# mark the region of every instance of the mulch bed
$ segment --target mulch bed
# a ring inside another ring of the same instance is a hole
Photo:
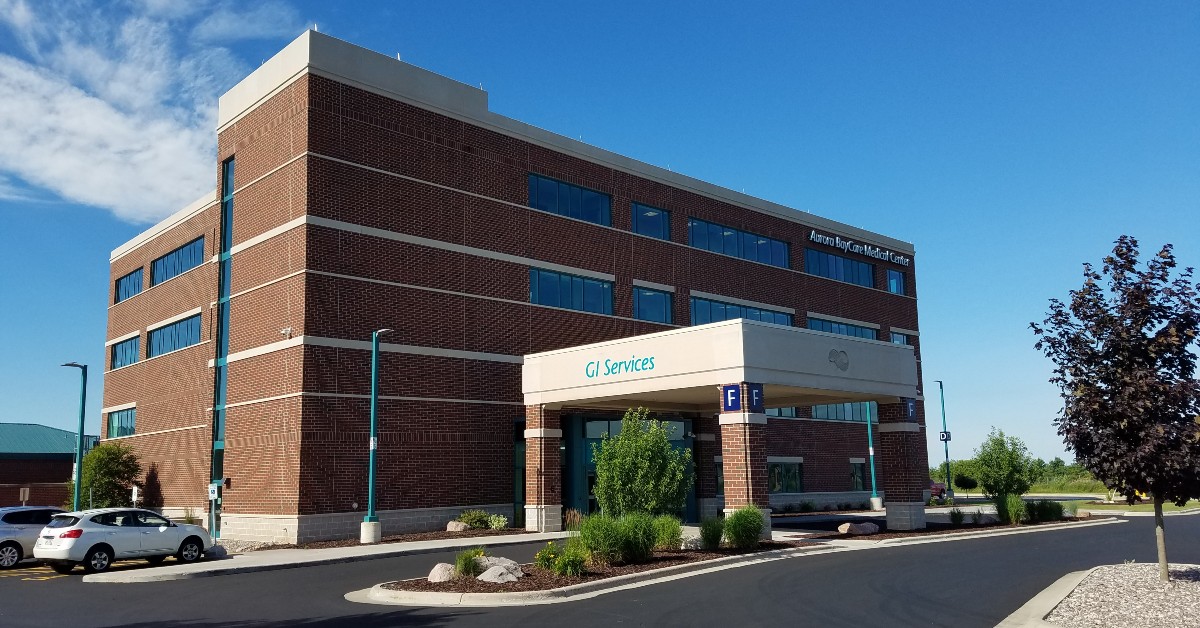
[[[500,530],[480,529],[475,529],[462,532],[436,531],[403,534],[383,537],[381,543],[391,543],[436,540],[481,537],[530,534],[527,530],[517,529],[504,529]],[[336,540],[319,541],[300,544],[277,544],[260,547],[254,551],[278,549],[313,549],[360,546],[359,539],[342,539]]]
[[[1056,522],[1023,523],[1019,526],[1009,526],[996,522],[977,524],[965,523],[959,527],[946,523],[928,522],[925,529],[919,530],[897,531],[890,531],[883,529],[876,534],[862,535],[856,535],[833,533],[804,534],[800,533],[793,535],[797,538],[816,540],[834,539],[841,540],[880,540],[900,538],[960,534],[999,529],[1010,529],[1032,527],[1054,523],[1080,521],[1085,519],[1076,517],[1066,518]],[[1086,520],[1099,519],[1099,517],[1091,517]]]
[[[757,550],[746,551],[723,549],[714,551],[696,550],[656,551],[650,561],[646,563],[607,566],[601,567],[589,565],[586,572],[580,577],[557,576],[553,571],[540,568],[534,565],[522,565],[525,576],[512,583],[499,584],[481,581],[475,578],[461,578],[446,582],[431,583],[425,578],[397,581],[384,584],[385,589],[426,592],[465,593],[491,593],[536,591],[547,590],[656,569],[731,556],[750,554],[773,550],[787,549],[811,544],[800,541],[788,542],[762,542]]]

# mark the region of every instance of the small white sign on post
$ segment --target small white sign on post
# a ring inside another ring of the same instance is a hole
[[[133,485],[131,493],[132,505],[137,506],[139,494],[139,490],[137,486]]]
[[[25,503],[29,500],[30,494],[30,487],[20,487],[19,492],[19,501],[21,501],[23,506],[28,505]]]
[[[369,442],[369,449],[372,450],[376,450],[377,448],[377,437],[370,437]]]
[[[210,484],[208,487],[208,498],[211,502],[218,498],[218,486],[214,484]]]

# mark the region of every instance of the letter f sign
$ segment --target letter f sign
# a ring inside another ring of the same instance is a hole
[[[723,386],[722,393],[722,411],[727,412],[737,411],[741,409],[740,398],[740,385],[736,384]]]

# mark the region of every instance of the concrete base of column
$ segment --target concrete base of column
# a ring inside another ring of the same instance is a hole
[[[887,529],[893,531],[922,529],[926,528],[925,504],[918,502],[888,502],[886,506],[886,523]]]
[[[772,529],[771,516],[772,510],[768,508],[759,508],[762,512],[764,520],[763,530],[760,537],[764,539],[771,539],[772,535]],[[737,509],[724,508],[723,512],[726,519],[731,514],[737,511]]]
[[[380,522],[362,522],[360,525],[360,544],[375,544],[381,542],[381,535],[382,527]]]
[[[557,532],[562,530],[562,505],[525,505],[526,531],[543,532]]]
[[[870,500],[870,507],[872,511],[878,511],[883,509],[883,497],[871,497]]]

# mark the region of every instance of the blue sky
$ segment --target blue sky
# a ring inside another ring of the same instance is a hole
[[[570,3],[260,2],[146,0],[102,3],[0,1],[0,337],[11,360],[0,361],[1,421],[27,421],[74,429],[78,374],[57,365],[74,359],[92,365],[87,431],[99,431],[109,251],[215,186],[215,98],[308,26],[483,88],[495,111],[641,160],[916,244],[924,378],[945,380],[952,457],[968,457],[993,424],[1021,437],[1037,457],[1067,456],[1051,422],[1060,403],[1027,324],[1042,318],[1048,301],[1081,284],[1081,262],[1099,261],[1123,232],[1139,238],[1145,251],[1173,242],[1182,264],[1200,266],[1200,5],[1186,2],[993,3],[757,3],[754,11],[736,11],[725,3],[602,3],[579,9]],[[935,385],[927,386],[930,425],[939,423]],[[936,440],[930,443],[931,461],[943,456]]]

